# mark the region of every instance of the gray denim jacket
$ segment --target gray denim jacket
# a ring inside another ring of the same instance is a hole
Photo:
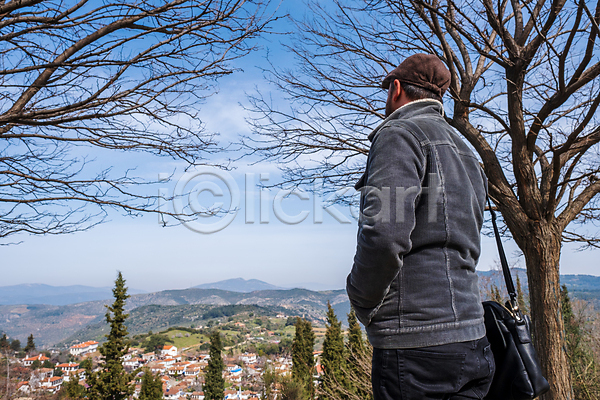
[[[361,192],[359,228],[357,238],[357,248],[352,270],[347,279],[347,293],[360,321],[365,325],[370,342],[375,348],[392,349],[412,348],[475,340],[485,336],[483,313],[475,268],[480,254],[480,234],[486,197],[487,181],[476,157],[444,119],[442,103],[434,100],[419,100],[403,106],[391,115],[370,134],[371,145],[365,172],[355,187]]]

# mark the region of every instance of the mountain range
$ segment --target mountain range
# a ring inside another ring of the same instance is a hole
[[[208,283],[195,286],[193,288],[206,289],[218,289],[246,293],[261,290],[284,290],[288,288],[280,287],[255,279],[246,280],[242,278],[233,278],[235,279],[230,279],[212,283]]]
[[[101,300],[112,299],[112,287],[95,287],[79,285],[65,286],[54,286],[43,284],[20,284],[22,285],[4,286],[0,287],[0,305],[19,305],[24,304],[29,305],[42,304],[59,306]],[[235,278],[212,283],[201,284],[193,287],[200,289],[217,289],[235,292],[248,293],[261,290],[286,290],[292,288],[278,286],[256,279],[249,279]],[[317,291],[332,289],[327,285],[312,283],[296,285],[295,287]],[[147,292],[142,290],[129,288],[128,294],[141,294]]]
[[[140,326],[128,325],[130,332],[134,332],[151,330],[156,331],[175,323],[189,327],[203,312],[208,312],[211,308],[185,307],[180,306],[199,305],[224,306],[229,305],[250,305],[279,310],[286,310],[285,314],[291,316],[303,316],[318,321],[324,319],[328,300],[332,305],[336,314],[344,319],[350,308],[349,302],[344,290],[326,291],[317,292],[304,289],[274,290],[263,290],[246,293],[212,289],[191,288],[182,290],[173,290],[133,295],[127,300],[126,311],[136,315],[135,310],[147,306],[156,306],[145,310],[144,317],[137,318]],[[33,334],[38,346],[48,346],[64,341],[82,331],[89,331],[86,335],[94,337],[101,331],[106,307],[112,300],[106,300],[64,305],[0,305],[0,332],[4,332],[9,336],[24,342],[29,334]]]
[[[210,314],[215,307],[238,305],[263,307],[267,313],[280,312],[292,316],[304,316],[315,321],[323,321],[327,307],[327,301],[331,303],[339,319],[344,321],[350,306],[345,290],[312,291],[305,289],[283,289],[256,279],[246,280],[237,278],[182,290],[168,290],[151,293],[136,293],[130,290],[131,296],[127,302],[126,310],[133,315],[128,325],[130,332],[158,331],[166,326],[182,325],[189,326],[196,320]],[[0,317],[0,331],[23,342],[29,334],[33,334],[39,346],[50,346],[61,342],[65,344],[73,340],[84,340],[101,336],[105,329],[104,322],[105,306],[111,302],[112,294],[110,288],[95,288],[83,286],[54,287],[47,285],[18,285],[0,287]],[[596,308],[600,310],[600,277],[587,275],[561,275],[561,283],[566,284],[572,297],[592,302]],[[502,273],[498,271],[479,271],[481,292],[484,297],[491,284],[497,285],[505,296]],[[519,276],[524,291],[528,289],[525,269],[514,268],[512,272],[514,279]],[[77,301],[95,297],[93,301]]]
[[[36,304],[63,305],[79,303],[98,300],[104,300],[112,297],[112,287],[95,287],[79,285],[65,286],[54,286],[43,284],[19,284],[21,285],[6,286],[0,287],[0,305]],[[129,294],[135,294],[144,293],[144,291],[135,289],[129,289]]]

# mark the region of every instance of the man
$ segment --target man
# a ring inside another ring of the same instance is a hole
[[[385,120],[368,136],[372,142],[364,174],[355,187],[361,191],[361,211],[354,264],[347,280],[347,292],[358,317],[364,325],[373,348],[372,381],[375,400],[440,399],[480,399],[487,393],[494,371],[493,356],[487,342],[475,268],[480,254],[480,234],[486,197],[487,181],[476,157],[444,119],[442,97],[450,83],[450,74],[440,59],[433,55],[417,54],[408,58],[384,78],[382,87],[388,89]]]

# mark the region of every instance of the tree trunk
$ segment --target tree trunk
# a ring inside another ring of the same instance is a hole
[[[541,362],[543,371],[550,385],[550,391],[539,398],[543,400],[568,400],[573,399],[569,369],[564,344],[564,329],[560,303],[560,290],[559,263],[561,247],[561,238],[560,231],[554,227],[552,223],[530,221],[529,237],[519,247],[523,250],[526,260],[533,328],[533,340]]]

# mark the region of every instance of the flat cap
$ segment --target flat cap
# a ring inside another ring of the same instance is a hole
[[[437,56],[430,54],[414,54],[405,59],[400,65],[389,73],[383,81],[382,88],[388,89],[390,84],[394,79],[426,89],[435,93],[442,97],[449,86],[451,77],[450,73],[443,62]]]

